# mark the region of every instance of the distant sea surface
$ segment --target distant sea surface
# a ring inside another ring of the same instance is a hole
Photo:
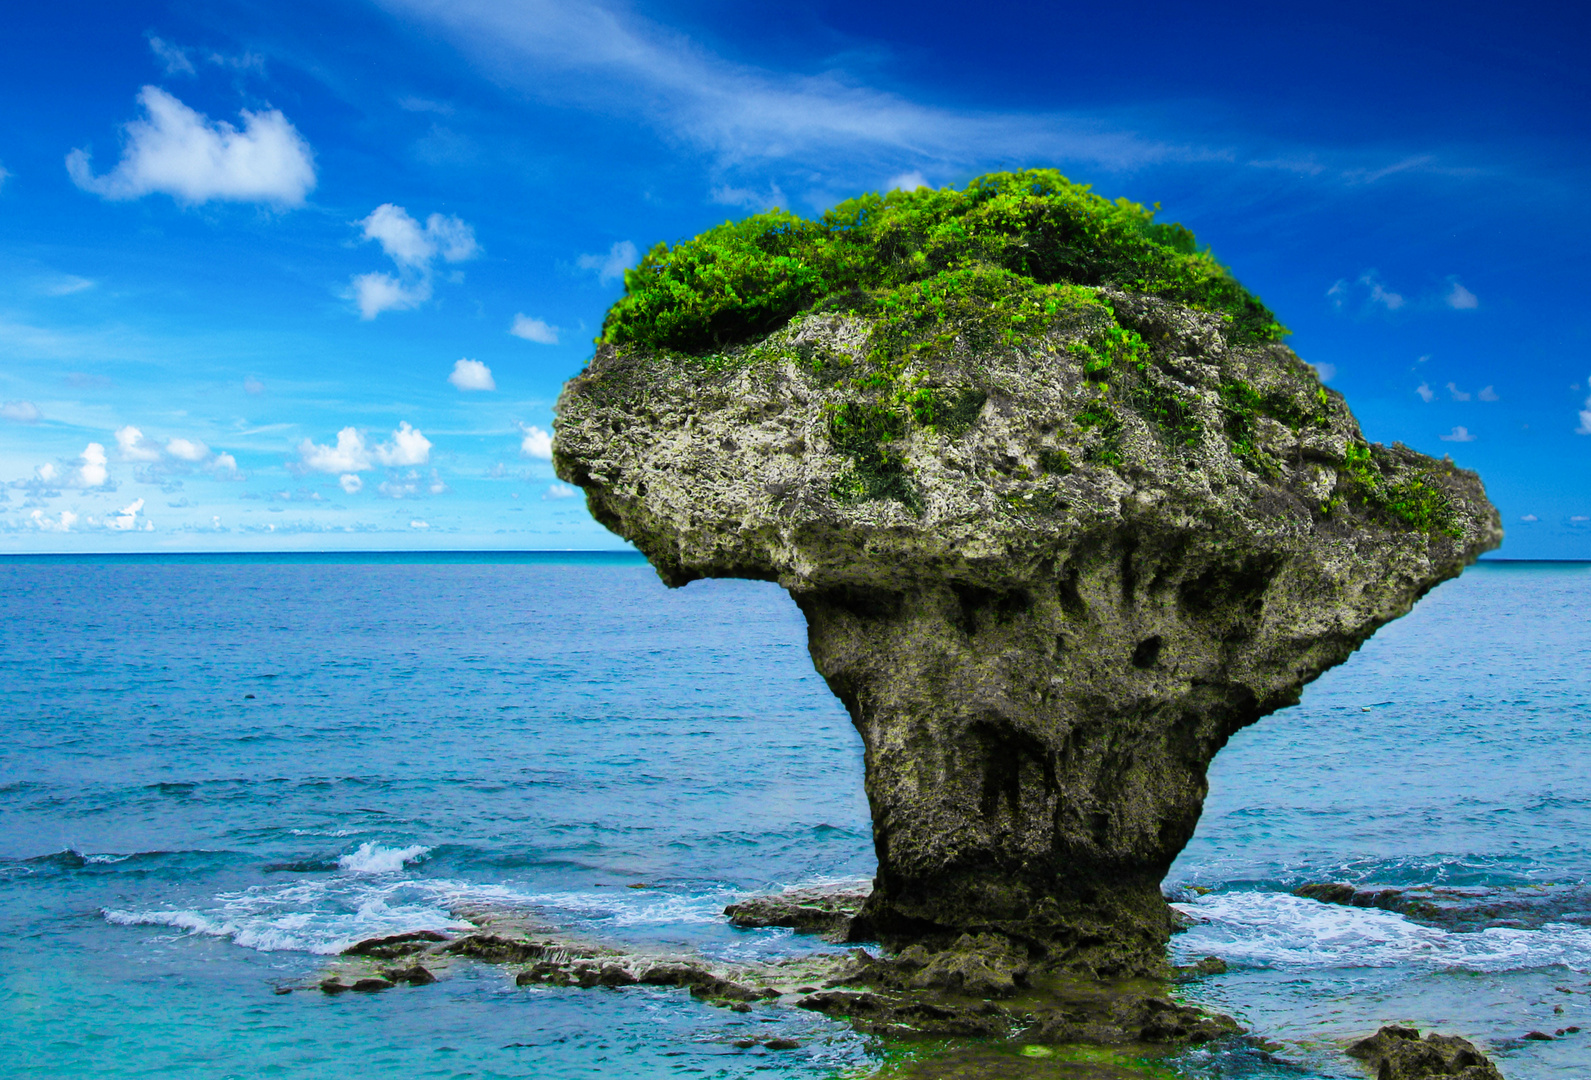
[[[458,928],[461,907],[511,908],[604,940],[743,960],[832,948],[782,931],[735,931],[721,920],[725,902],[788,885],[863,883],[874,870],[858,736],[809,662],[803,617],[776,586],[721,580],[670,591],[633,555],[483,556],[3,558],[0,572],[0,1054],[14,1077],[821,1077],[866,1075],[878,1050],[844,1025],[791,1008],[730,1013],[671,989],[516,988],[512,969],[478,966],[429,986],[331,997],[307,989],[342,947],[385,932]],[[1216,760],[1200,830],[1165,884],[1196,925],[1172,942],[1178,960],[1221,955],[1230,971],[1185,989],[1185,997],[1235,1015],[1292,1066],[1193,1052],[1178,1063],[1189,1076],[1345,1076],[1341,1044],[1392,1020],[1466,1035],[1486,1045],[1512,1080],[1591,1076],[1591,566],[1493,563],[1442,586],[1305,692],[1303,703],[1241,732]],[[1326,905],[1289,894],[1318,881],[1440,890],[1470,921],[1446,927],[1377,908]],[[800,1042],[794,1050],[737,1049],[735,1040],[778,1033]]]

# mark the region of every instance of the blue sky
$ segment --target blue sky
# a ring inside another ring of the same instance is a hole
[[[1161,203],[1163,218],[1184,222],[1293,328],[1292,346],[1344,393],[1371,439],[1402,442],[1480,471],[1505,519],[1507,557],[1591,557],[1591,147],[1587,17],[1566,5],[1521,6],[1337,4],[1300,16],[1274,4],[1159,5],[683,2],[616,4],[410,0],[302,4],[64,2],[7,11],[0,48],[0,551],[617,547],[550,470],[546,436],[560,383],[577,371],[636,251],[775,204],[809,215],[866,189],[961,182],[990,169],[1051,165],[1107,195]]]

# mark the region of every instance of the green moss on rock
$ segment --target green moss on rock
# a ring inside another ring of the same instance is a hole
[[[905,339],[920,331],[925,320],[955,321],[958,307],[992,302],[1003,307],[1003,334],[1018,336],[1061,313],[1076,297],[1053,285],[1113,286],[1225,315],[1235,340],[1278,341],[1286,332],[1274,315],[1180,225],[1154,222],[1155,210],[1124,199],[1109,201],[1051,169],[983,175],[963,187],[869,194],[842,203],[813,222],[779,209],[724,224],[685,242],[656,245],[625,278],[626,291],[605,319],[599,342],[705,354],[762,336],[805,309],[879,315]],[[884,334],[881,346],[898,340],[895,334]]]

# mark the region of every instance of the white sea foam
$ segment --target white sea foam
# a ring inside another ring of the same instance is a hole
[[[429,850],[419,846],[392,850],[368,843],[339,861],[348,874],[314,877],[220,894],[212,902],[192,907],[138,910],[108,909],[101,914],[113,924],[166,926],[190,934],[227,938],[240,946],[261,951],[299,951],[330,956],[365,938],[417,930],[466,931],[472,927],[451,913],[461,909],[534,910],[556,923],[646,935],[649,931],[722,925],[724,906],[743,894],[723,888],[702,892],[617,887],[570,892],[532,891],[508,885],[409,877],[400,871]],[[789,936],[761,934],[740,944],[752,951],[772,946],[765,938]],[[856,888],[862,882],[823,883]]]
[[[1549,924],[1533,931],[1495,927],[1476,932],[1457,933],[1417,924],[1393,912],[1328,904],[1284,894],[1261,892],[1214,893],[1174,907],[1203,922],[1173,939],[1173,949],[1183,959],[1209,954],[1218,955],[1230,963],[1269,968],[1352,968],[1409,966],[1430,969],[1450,968],[1482,972],[1531,969],[1561,965],[1582,971],[1591,970],[1591,928],[1566,924]]]
[[[347,872],[363,874],[386,874],[399,872],[405,864],[418,860],[430,851],[429,847],[416,845],[402,848],[387,848],[372,842],[364,842],[353,852],[338,858],[338,866]]]
[[[365,938],[419,930],[467,930],[470,926],[451,915],[439,890],[416,888],[413,883],[371,883],[356,879],[327,879],[283,885],[261,886],[217,896],[212,904],[202,908],[139,910],[106,909],[101,914],[113,924],[166,926],[193,934],[227,938],[240,946],[266,952],[297,951],[330,956]]]

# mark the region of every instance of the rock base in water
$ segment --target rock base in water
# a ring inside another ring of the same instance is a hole
[[[1353,1044],[1346,1052],[1351,1056],[1366,1063],[1377,1080],[1422,1080],[1429,1077],[1451,1078],[1455,1080],[1503,1080],[1498,1070],[1473,1044],[1459,1037],[1428,1033],[1422,1041],[1417,1029],[1390,1025],[1383,1027],[1374,1035]]]

